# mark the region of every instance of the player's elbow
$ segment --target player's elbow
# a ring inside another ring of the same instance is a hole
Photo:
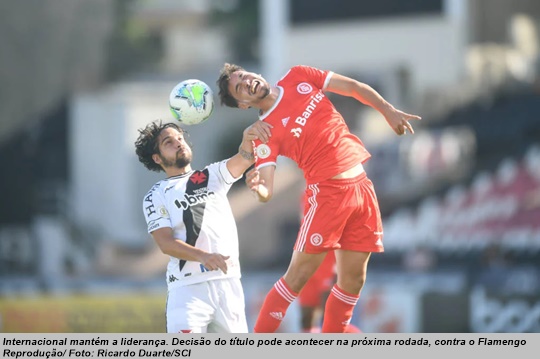
[[[158,244],[158,247],[161,252],[165,255],[171,255],[171,251],[167,246],[161,245]]]

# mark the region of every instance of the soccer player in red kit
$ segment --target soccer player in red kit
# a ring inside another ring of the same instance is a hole
[[[307,203],[289,267],[266,296],[254,327],[255,332],[275,332],[283,319],[289,306],[324,259],[326,252],[335,249],[337,278],[326,303],[322,332],[338,333],[346,331],[366,278],[367,267],[371,252],[384,252],[382,239],[383,231],[381,217],[373,186],[362,165],[371,157],[361,140],[350,132],[344,120],[324,92],[330,92],[351,97],[379,111],[397,134],[414,133],[409,120],[421,118],[396,109],[368,85],[336,73],[307,66],[294,66],[272,87],[261,75],[246,71],[238,65],[225,64],[217,81],[221,103],[227,106],[243,109],[255,108],[259,110],[259,120],[271,124],[271,132],[261,126],[259,138],[254,142],[256,160],[254,169],[248,173],[246,181],[261,202],[268,202],[272,197],[275,170],[279,154],[295,161],[303,172],[306,183],[305,195]]]

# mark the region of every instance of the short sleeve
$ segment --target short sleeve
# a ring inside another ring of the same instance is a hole
[[[277,157],[279,153],[279,149],[277,146],[277,141],[272,141],[271,139],[268,143],[264,143],[259,140],[255,140],[254,143],[255,163],[255,167],[258,168],[264,167],[270,165],[276,166],[277,161]]]
[[[291,71],[294,75],[307,80],[317,88],[324,90],[327,86],[333,74],[332,71],[318,69],[318,68],[303,65],[299,65],[292,68]]]
[[[160,228],[167,227],[172,227],[169,213],[157,188],[154,186],[146,195],[143,200],[143,211],[147,224],[147,228],[148,234]]]

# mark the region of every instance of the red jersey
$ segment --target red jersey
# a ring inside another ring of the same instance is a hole
[[[278,155],[286,156],[296,162],[303,172],[307,184],[317,183],[331,178],[340,173],[368,160],[370,155],[359,138],[351,133],[342,116],[323,92],[328,84],[333,73],[306,66],[295,66],[276,84],[280,91],[277,101],[270,110],[260,116],[260,119],[273,125],[272,136],[267,144],[263,144],[260,140],[255,141],[256,167],[260,168],[269,165],[275,165]]]

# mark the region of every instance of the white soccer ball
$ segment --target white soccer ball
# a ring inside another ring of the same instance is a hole
[[[213,92],[209,86],[203,81],[196,79],[188,79],[177,84],[172,90],[169,96],[169,105],[171,112],[175,118],[183,124],[188,125],[192,125],[199,124],[207,120],[213,112],[214,106]]]

